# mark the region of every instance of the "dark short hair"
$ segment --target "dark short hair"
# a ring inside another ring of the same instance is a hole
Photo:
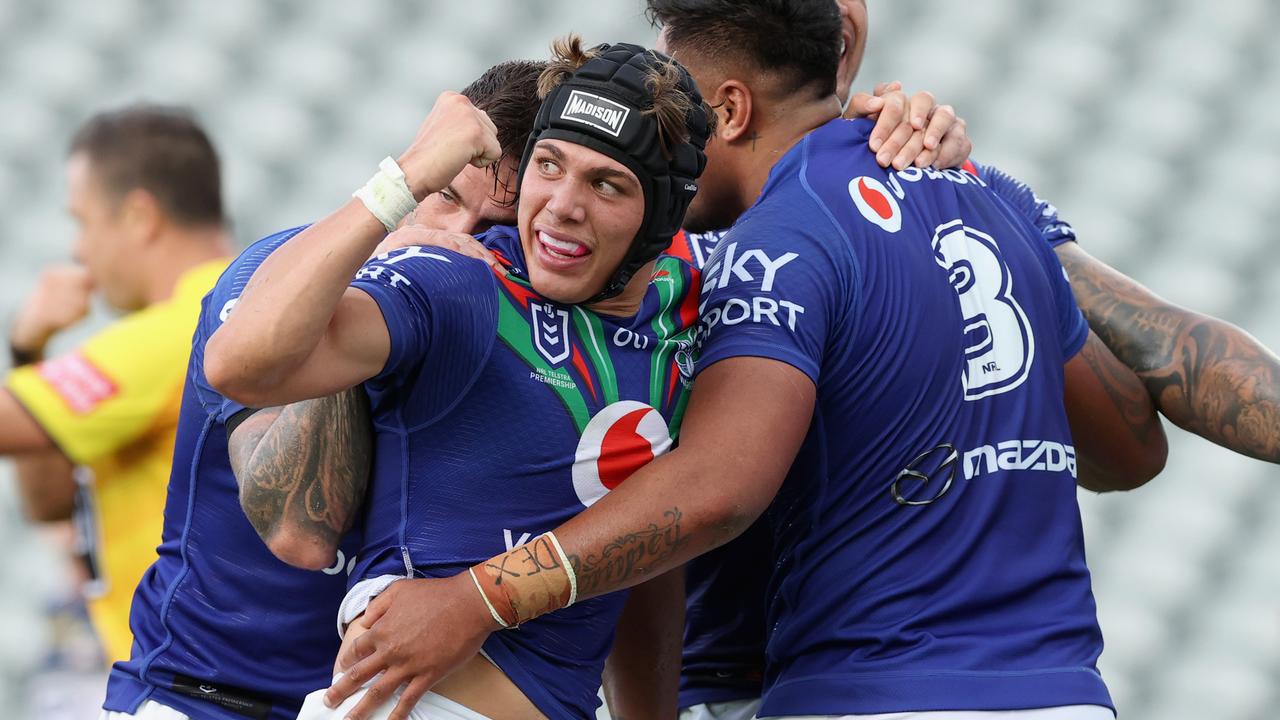
[[[647,0],[649,21],[666,29],[668,43],[673,49],[688,50],[707,58],[725,58],[754,65],[756,69],[780,74],[784,87],[810,91],[819,97],[834,94],[841,41],[841,23],[838,8],[834,0]]]
[[[504,156],[518,162],[522,155],[541,103],[538,93],[538,78],[547,66],[547,62],[521,61],[507,61],[492,67],[462,90],[461,94],[467,97],[476,107],[485,112],[497,127],[498,139]]]
[[[143,189],[155,197],[163,210],[176,222],[187,225],[223,224],[224,216],[219,158],[209,138],[190,112],[181,108],[144,104],[136,104],[94,115],[80,127],[71,141],[69,154],[84,153],[104,189],[118,198],[134,189]]]

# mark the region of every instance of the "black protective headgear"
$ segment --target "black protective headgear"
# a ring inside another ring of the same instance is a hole
[[[658,119],[650,112],[654,101],[646,80],[653,69],[674,61],[659,53],[633,44],[622,43],[595,47],[596,56],[582,65],[548,94],[540,109],[521,161],[517,183],[521,183],[537,141],[555,139],[578,144],[599,152],[623,164],[634,173],[644,190],[645,210],[643,222],[619,268],[601,293],[586,302],[596,302],[619,294],[637,270],[666,250],[683,223],[684,215],[698,188],[696,181],[706,165],[704,150],[709,133],[708,120],[697,87],[685,68],[676,63],[680,78],[678,89],[691,97],[692,105],[684,120],[690,140],[668,145],[665,154],[660,140]]]

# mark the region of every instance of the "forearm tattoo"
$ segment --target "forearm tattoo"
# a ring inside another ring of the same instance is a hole
[[[1076,298],[1091,328],[1120,360],[1136,371],[1164,415],[1183,428],[1237,452],[1274,463],[1280,463],[1280,359],[1243,330],[1223,321],[1200,315],[1163,301],[1139,284],[1074,248],[1058,253],[1069,274]]]
[[[251,524],[265,541],[285,527],[314,538],[316,542],[336,546],[340,537],[350,528],[367,489],[372,457],[372,432],[368,402],[362,390],[355,388],[333,396],[260,411],[241,424],[228,442],[232,463],[240,488],[241,505]]]
[[[575,591],[578,598],[585,599],[620,588],[630,579],[641,576],[655,575],[666,569],[653,567],[673,556],[687,541],[681,533],[682,511],[674,507],[663,513],[663,522],[650,524],[642,530],[620,536],[611,541],[597,554],[589,554],[584,557],[570,553],[564,555],[573,571],[574,579],[571,584],[568,571],[561,562],[561,556],[546,534],[471,568],[475,582],[502,626],[517,627],[522,623],[566,606]]]
[[[569,562],[574,567],[579,596],[590,596],[602,589],[606,591],[634,577],[655,575],[667,568],[655,568],[681,550],[689,540],[682,532],[682,513],[677,506],[663,512],[663,521],[652,523],[640,530],[616,537],[597,553],[581,555],[569,554]]]
[[[1090,367],[1113,405],[1121,415],[1134,438],[1142,443],[1150,442],[1163,432],[1158,416],[1154,414],[1152,399],[1142,385],[1136,385],[1127,369],[1108,358],[1104,360],[1105,349],[1101,340],[1091,338],[1081,352],[1081,356]]]

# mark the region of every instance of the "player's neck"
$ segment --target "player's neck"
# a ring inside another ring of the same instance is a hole
[[[840,115],[840,103],[834,94],[825,98],[796,102],[794,98],[759,109],[758,119],[744,142],[740,142],[741,151],[740,194],[746,208],[755,202],[762,190],[774,165],[793,147],[809,133]]]
[[[632,317],[639,311],[653,274],[656,261],[651,261],[636,271],[621,293],[615,296],[589,305],[590,310],[598,314],[619,317]]]
[[[152,266],[148,275],[149,281],[144,289],[145,300],[148,305],[167,300],[172,296],[180,279],[189,271],[209,261],[228,257],[233,254],[233,247],[229,234],[221,225],[203,228],[173,229],[167,237],[158,238],[146,261]]]

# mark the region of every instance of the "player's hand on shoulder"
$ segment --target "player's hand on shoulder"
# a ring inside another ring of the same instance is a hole
[[[931,165],[942,168],[959,167],[967,161],[972,149],[965,122],[950,105],[938,105],[932,93],[921,91],[909,97],[898,82],[878,84],[872,94],[858,93],[851,98],[844,117],[851,118],[864,117],[874,119],[876,123],[868,141],[880,165],[900,170],[912,165],[923,167]]]
[[[35,288],[25,301],[15,318],[10,335],[10,342],[16,349],[36,353],[42,352],[49,339],[55,334],[81,321],[89,313],[93,282],[88,270],[80,266],[68,265],[48,268],[40,274]]]
[[[493,267],[497,267],[498,261],[495,255],[471,235],[434,229],[419,225],[405,225],[388,235],[377,247],[374,252],[374,257],[399,249],[411,246],[425,246],[436,247],[452,250],[466,256],[478,259]]]
[[[497,161],[502,156],[496,126],[484,112],[473,105],[469,99],[459,93],[446,91],[438,97],[431,111],[420,127],[414,141],[398,160],[410,189],[419,200],[446,187],[467,164],[485,167]]]

